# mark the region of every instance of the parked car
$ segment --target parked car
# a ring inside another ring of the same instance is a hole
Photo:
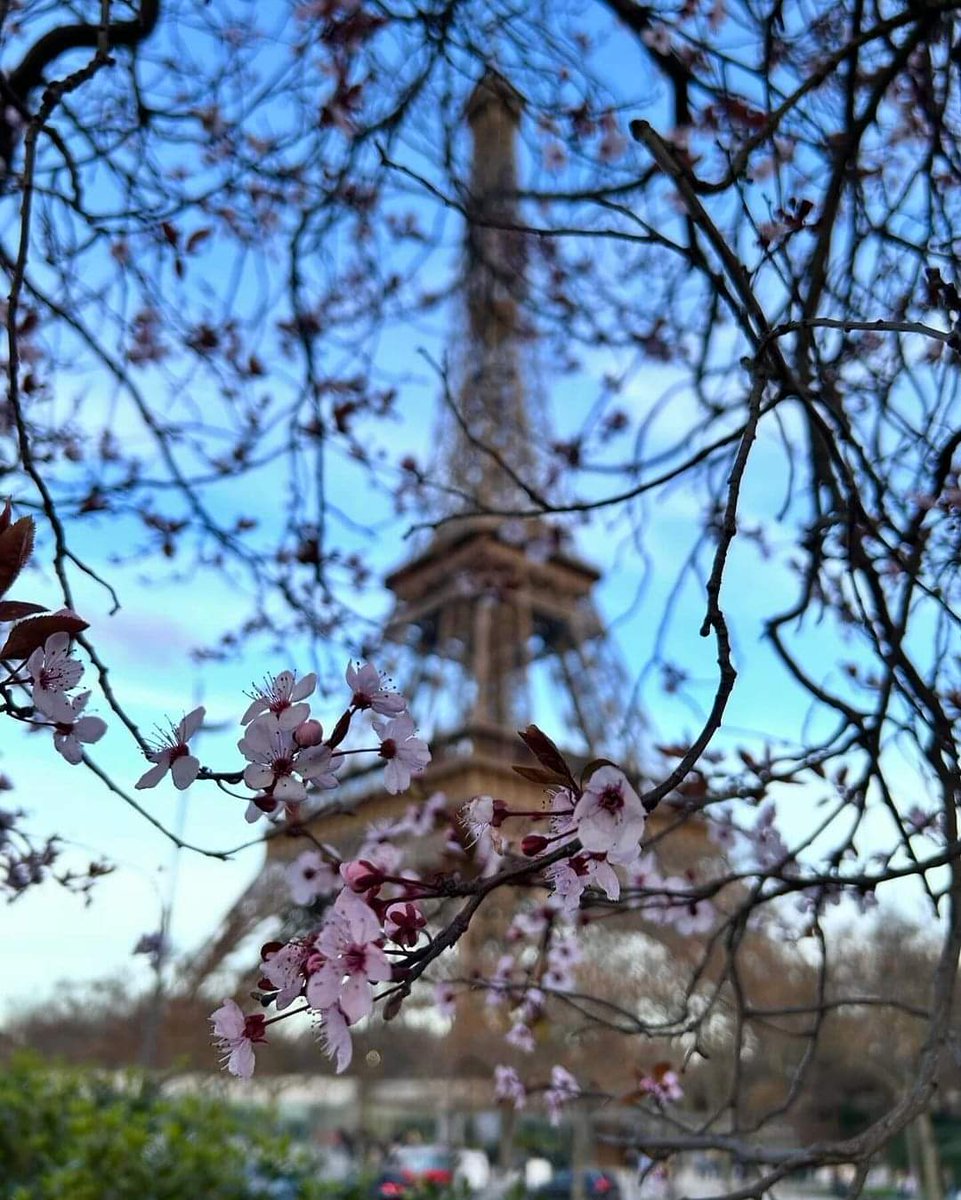
[[[453,1152],[446,1147],[425,1145],[400,1146],[390,1153],[375,1181],[374,1192],[375,1200],[394,1200],[424,1188],[444,1189],[452,1186],[456,1164]]]
[[[583,1193],[585,1200],[621,1200],[621,1190],[618,1182],[614,1176],[606,1171],[595,1169],[587,1169],[582,1172],[583,1186]],[[530,1195],[536,1200],[572,1200],[573,1192],[574,1172],[568,1168],[555,1172],[550,1181],[533,1191]]]

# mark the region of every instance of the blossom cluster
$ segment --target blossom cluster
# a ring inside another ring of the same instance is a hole
[[[614,765],[603,765],[594,771],[578,795],[569,786],[552,789],[550,813],[512,813],[503,803],[486,796],[475,797],[465,808],[465,822],[475,843],[498,853],[504,850],[503,826],[508,817],[547,818],[546,834],[530,833],[521,840],[520,851],[531,858],[578,842],[580,848],[546,867],[545,874],[551,888],[552,902],[561,912],[575,913],[588,886],[599,887],[612,901],[620,897],[620,879],[615,868],[628,869],[639,860],[647,813],[625,774]]]
[[[352,696],[348,707],[325,739],[323,724],[312,716],[308,699],[316,689],[317,677],[312,672],[299,678],[291,671],[283,671],[255,687],[240,722],[245,732],[236,745],[246,762],[240,778],[256,794],[248,800],[246,819],[251,822],[296,811],[309,792],[336,789],[345,754],[337,751],[357,714],[370,711],[379,746],[374,751],[384,762],[384,788],[393,794],[407,790],[413,777],[421,774],[431,759],[426,742],[419,738],[403,697],[388,688],[373,665],[348,663],[346,680]],[[169,773],[176,788],[183,790],[192,785],[201,773],[201,764],[189,744],[205,722],[205,709],[201,706],[186,714],[181,721],[162,733],[146,755],[152,766],[137,780],[137,789],[153,788]]]
[[[46,638],[44,645],[34,650],[26,660],[26,668],[31,681],[31,693],[35,714],[52,727],[54,747],[69,764],[76,765],[82,761],[84,745],[98,742],[106,731],[106,724],[101,718],[83,714],[91,693],[86,691],[72,696],[68,694],[79,683],[84,671],[83,664],[72,656],[69,633],[58,631]]]
[[[297,1011],[310,1013],[319,1023],[323,1047],[341,1073],[350,1063],[352,1050],[350,1028],[373,1011],[376,984],[389,984],[394,974],[389,953],[414,949],[421,940],[427,921],[415,898],[418,882],[389,875],[397,866],[396,856],[374,848],[368,857],[339,863],[336,869],[324,853],[311,851],[301,855],[288,872],[294,898],[308,900],[336,893],[324,913],[319,927],[308,935],[283,942],[268,943],[263,949],[259,987],[262,1002],[282,1015],[299,999],[305,1002]],[[228,1056],[228,1067],[233,1073],[248,1076],[253,1069],[252,1045],[257,1039],[241,1033],[224,1034],[215,1022],[215,1033]],[[238,1056],[239,1038],[249,1043]]]
[[[402,834],[426,831],[446,802],[438,795],[388,825],[372,828],[355,858],[344,862],[324,846],[306,851],[287,867],[286,875],[293,902],[307,906],[324,897],[329,901],[318,927],[308,935],[263,947],[259,989],[262,1005],[276,1009],[275,1021],[289,1014],[295,1001],[319,1023],[322,1045],[341,1073],[350,1063],[352,1048],[350,1028],[372,1012],[377,984],[390,984],[393,972],[389,951],[412,950],[421,940],[427,921],[417,901],[420,891],[415,877],[397,877],[401,856],[393,841]],[[245,784],[258,793],[248,804],[248,819],[294,809],[312,790],[336,788],[346,754],[337,751],[355,715],[368,712],[380,746],[374,751],[384,762],[384,788],[392,794],[405,791],[431,760],[427,744],[418,737],[404,698],[387,687],[373,666],[348,664],[346,678],[351,694],[349,706],[326,740],[320,723],[311,716],[307,700],[316,686],[316,676],[284,672],[255,690],[241,723],[246,729],[237,746],[248,762],[242,773]],[[228,1001],[210,1018],[229,1071],[248,1078],[254,1069],[254,1045],[267,1040],[265,1017],[247,1018],[233,1001]],[[149,776],[183,760],[188,738],[204,714],[198,709],[173,731]]]

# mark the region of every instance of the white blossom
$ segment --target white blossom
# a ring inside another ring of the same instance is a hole
[[[55,721],[70,722],[73,714],[68,700],[64,693],[77,684],[83,673],[83,665],[70,656],[70,638],[66,632],[55,632],[47,638],[43,647],[34,650],[25,663],[33,683],[32,694],[34,706],[46,716]]]
[[[184,716],[178,725],[165,734],[162,741],[152,750],[147,753],[147,759],[155,764],[140,778],[135,786],[139,789],[152,788],[170,771],[175,786],[180,790],[188,788],[195,780],[200,769],[199,760],[190,753],[188,742],[202,725],[205,715],[205,708],[201,706]]]
[[[249,725],[255,718],[268,713],[276,717],[281,728],[285,730],[293,730],[309,717],[309,705],[301,702],[315,690],[317,675],[311,672],[298,680],[293,672],[283,671],[276,676],[267,678],[263,685],[253,690],[251,702],[241,719],[242,725]]]

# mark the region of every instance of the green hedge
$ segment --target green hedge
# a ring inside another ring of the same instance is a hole
[[[298,1200],[328,1199],[333,1189],[314,1178],[309,1159],[295,1155],[287,1139],[279,1135],[266,1115],[237,1112],[225,1103],[198,1097],[165,1098],[142,1079],[130,1077],[121,1084],[103,1075],[84,1071],[52,1069],[29,1057],[15,1057],[0,1069],[0,1200],[268,1200],[276,1194],[274,1180],[295,1180]]]

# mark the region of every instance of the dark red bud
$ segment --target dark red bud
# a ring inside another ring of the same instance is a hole
[[[401,1009],[403,1002],[406,997],[406,993],[402,991],[397,993],[388,1001],[383,1010],[383,1017],[384,1021],[391,1021],[398,1015]]]
[[[350,726],[351,716],[351,710],[346,710],[339,719],[327,741],[327,745],[332,749],[339,745],[345,738]]]
[[[547,839],[541,835],[531,834],[523,838],[521,844],[521,850],[524,855],[528,857],[533,857],[543,852],[549,844]]]

